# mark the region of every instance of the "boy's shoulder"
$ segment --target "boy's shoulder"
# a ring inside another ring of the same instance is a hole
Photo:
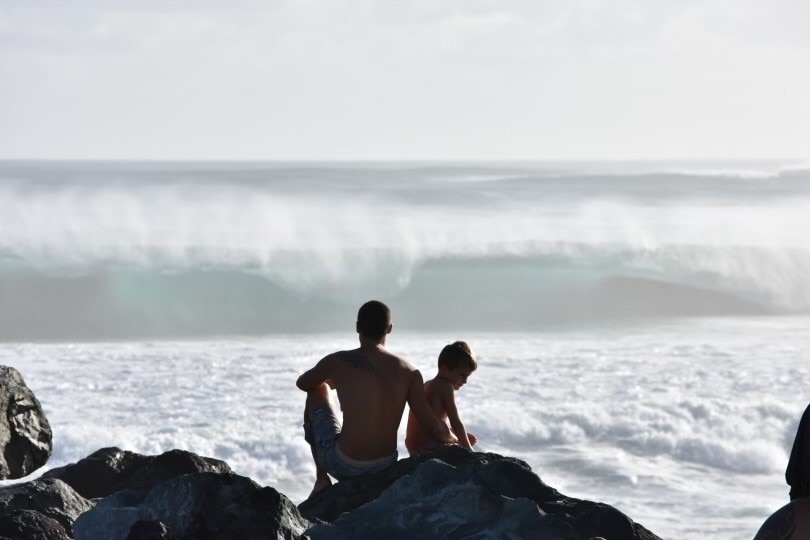
[[[445,379],[439,377],[435,377],[425,383],[425,390],[428,391],[443,391],[443,392],[448,390],[452,391],[454,390],[451,382]]]

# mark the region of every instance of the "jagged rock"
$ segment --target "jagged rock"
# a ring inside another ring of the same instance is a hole
[[[157,456],[146,456],[114,447],[101,449],[76,463],[47,471],[42,478],[58,478],[70,485],[82,496],[92,499],[105,497],[123,490],[143,490],[180,475],[199,472],[231,473],[231,469],[224,461],[200,456],[190,452],[179,450],[172,450]]]
[[[61,527],[63,535],[70,536],[74,522],[82,513],[92,508],[93,504],[77,493],[67,484],[57,479],[41,479],[5,487],[0,490],[0,514],[3,518],[5,526],[11,527],[42,523],[44,533],[50,534],[47,538],[59,538],[50,522],[55,522]],[[32,514],[36,513],[46,519],[38,518]],[[19,538],[29,538],[24,535]],[[9,536],[6,532],[1,535]]]
[[[339,517],[331,523],[315,526],[304,533],[313,540],[369,538],[403,539],[418,537],[425,540],[448,538],[542,538],[548,540],[579,540],[577,533],[560,517],[545,515],[533,501],[523,498],[511,499],[490,491],[463,470],[436,459],[421,464],[413,474],[405,476],[396,481],[375,500]]]
[[[159,521],[152,521],[142,520],[134,523],[130,530],[126,540],[171,540],[171,535],[167,526]]]
[[[12,510],[12,511],[0,513],[0,540],[71,540],[64,529],[57,521],[32,510]]]
[[[158,521],[165,525],[172,540],[195,540],[199,539],[236,540],[297,539],[311,523],[302,518],[295,505],[284,495],[269,487],[261,488],[250,479],[233,474],[196,473],[178,477],[155,486],[147,491],[125,491],[100,500],[94,508],[80,517],[74,525],[75,540],[126,540],[135,524],[140,521]]]
[[[52,453],[52,431],[40,404],[17,370],[7,366],[0,366],[0,479],[14,479],[23,477],[31,473],[46,463]]]
[[[368,531],[369,538],[384,537],[388,540],[418,536],[422,538],[490,538],[507,537],[522,538],[532,530],[528,537],[578,540],[601,536],[608,540],[653,540],[659,538],[617,510],[607,505],[566,497],[542,482],[523,461],[494,454],[472,453],[457,447],[444,447],[424,456],[402,460],[386,471],[344,480],[299,505],[302,515],[313,521],[320,520],[331,523],[318,525],[306,532],[313,538],[357,538],[357,531]]]

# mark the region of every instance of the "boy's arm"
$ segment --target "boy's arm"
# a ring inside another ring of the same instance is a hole
[[[460,418],[455,402],[454,395],[455,393],[453,387],[449,384],[442,384],[439,389],[439,393],[452,430],[458,439],[458,445],[472,451],[472,445],[470,441],[464,425]]]
[[[459,441],[448,428],[446,424],[437,418],[431,409],[425,396],[423,379],[419,370],[414,370],[411,374],[411,379],[408,391],[408,395],[407,399],[410,409],[424,428],[438,441],[442,443],[455,443]]]
[[[296,381],[296,386],[303,391],[308,391],[320,384],[326,383],[333,389],[335,386],[332,380],[332,354],[321,359],[315,366],[302,374]]]

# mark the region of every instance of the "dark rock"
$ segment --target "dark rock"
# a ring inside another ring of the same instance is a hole
[[[384,537],[388,540],[418,536],[422,538],[470,538],[525,537],[524,531],[533,530],[529,537],[579,540],[602,536],[607,540],[653,540],[659,538],[610,506],[564,496],[544,483],[523,461],[494,454],[472,453],[457,447],[444,447],[424,456],[402,460],[386,471],[343,480],[299,505],[302,514],[311,521],[321,520],[332,524],[316,526],[306,532],[314,538],[352,538],[351,531],[366,530],[361,527],[377,527],[371,537]],[[387,515],[392,517],[374,526],[374,520]],[[475,523],[472,529],[466,526]]]
[[[134,523],[130,530],[126,540],[171,540],[170,532],[166,525],[158,521],[152,521],[142,520]]]
[[[542,538],[548,540],[581,540],[573,528],[560,518],[544,514],[533,501],[524,498],[512,499],[493,492],[480,484],[462,468],[457,468],[436,459],[422,463],[414,473],[400,478],[373,501],[339,517],[331,523],[315,526],[304,533],[313,540],[366,538],[405,539],[416,537],[427,540],[447,538]]]
[[[472,453],[455,446],[441,447],[431,453],[398,461],[394,466],[384,471],[348,478],[313,496],[299,505],[302,515],[311,520],[333,521],[341,514],[352,510],[375,499],[394,482],[405,475],[412,474],[421,463],[430,459],[437,458],[446,463],[458,467],[475,461],[482,463],[497,462],[502,470],[495,474],[485,473],[485,477],[495,484],[497,489],[503,489],[505,495],[513,498],[524,497],[556,501],[563,496],[534,476],[536,484],[520,483],[527,472],[531,473],[531,468],[524,462],[515,458],[505,457],[495,454]],[[531,497],[523,493],[529,493],[535,497]]]
[[[0,513],[0,539],[19,540],[70,540],[71,538],[57,521],[33,510],[14,510]]]
[[[47,471],[42,478],[58,478],[70,485],[84,497],[94,499],[108,496],[123,490],[143,490],[180,475],[199,472],[209,472],[228,473],[232,471],[224,461],[199,456],[190,452],[179,450],[172,450],[157,456],[147,456],[111,447],[101,449],[76,463]]]
[[[0,479],[14,479],[23,477],[31,473],[46,463],[52,453],[52,432],[41,406],[31,390],[26,386],[20,373],[12,367],[0,366]]]
[[[18,517],[13,523],[28,523],[35,519],[29,512],[34,512],[59,524],[68,537],[72,532],[72,527],[76,519],[84,512],[92,508],[92,503],[88,501],[75,492],[70,486],[57,479],[40,479],[29,482],[5,487],[0,490],[0,516],[10,516],[19,511],[26,511],[25,515],[17,513]]]
[[[98,501],[96,507],[81,516],[74,525],[75,540],[126,540],[134,525],[140,521],[160,521],[168,530],[173,540],[265,540],[269,538],[296,539],[311,523],[301,517],[295,505],[285,496],[270,487],[261,488],[250,479],[232,474],[196,473],[178,477],[155,486],[148,491],[124,491]]]

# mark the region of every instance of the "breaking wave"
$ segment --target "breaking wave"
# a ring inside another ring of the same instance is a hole
[[[799,170],[762,177],[634,171],[626,174],[523,166],[290,166],[174,164],[16,164],[0,166],[0,339],[43,339],[207,335],[334,330],[342,327],[359,302],[375,296],[397,305],[398,321],[417,330],[450,327],[516,330],[628,318],[810,312],[810,180]]]

